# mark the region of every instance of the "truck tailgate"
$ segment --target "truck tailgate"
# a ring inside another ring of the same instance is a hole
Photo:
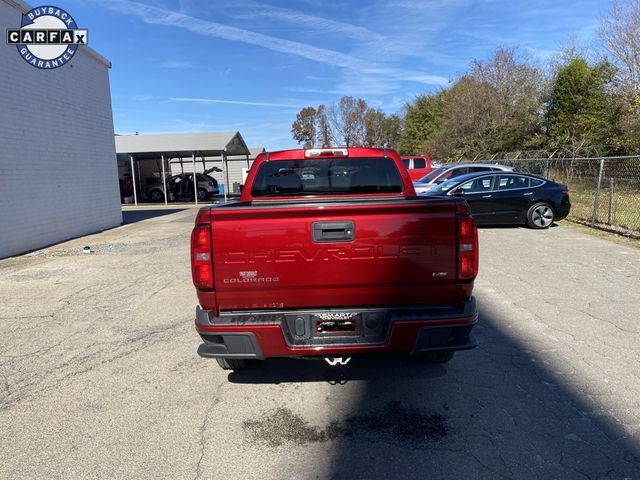
[[[232,205],[211,209],[214,275],[217,302],[221,312],[230,310],[403,305],[423,305],[453,301],[456,281],[456,201],[435,199],[397,200],[352,202],[300,203],[288,205]]]

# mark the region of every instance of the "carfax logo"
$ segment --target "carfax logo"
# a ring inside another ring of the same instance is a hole
[[[25,61],[36,68],[45,69],[55,69],[69,62],[75,54],[80,45],[88,45],[88,31],[84,29],[79,29],[73,17],[63,9],[52,6],[43,6],[34,8],[22,16],[21,28],[7,30],[7,44],[16,45],[19,53]]]

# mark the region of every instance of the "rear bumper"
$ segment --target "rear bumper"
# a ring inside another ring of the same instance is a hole
[[[475,297],[457,308],[441,306],[427,307],[408,307],[392,309],[339,309],[292,311],[228,312],[216,318],[212,312],[196,307],[195,326],[204,343],[199,346],[198,353],[201,357],[214,358],[262,359],[269,357],[346,356],[363,353],[387,351],[392,352],[420,353],[438,350],[461,350],[474,348],[477,343],[471,332],[478,319]],[[356,331],[343,333],[317,333],[317,318],[333,314],[351,316],[358,319]]]
[[[565,195],[560,203],[559,207],[557,208],[556,215],[556,220],[561,220],[565,218],[569,215],[571,207],[570,199],[568,195]]]

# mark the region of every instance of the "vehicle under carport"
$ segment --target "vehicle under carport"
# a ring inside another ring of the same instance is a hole
[[[197,178],[203,173],[196,170],[196,162],[201,162],[203,171],[207,171],[207,165],[213,163],[218,165],[208,169],[212,171],[217,168],[222,174],[224,179],[224,188],[223,197],[226,202],[229,192],[229,157],[233,157],[233,162],[243,158],[249,168],[250,162],[249,157],[251,153],[240,133],[241,132],[204,132],[180,134],[137,135],[116,135],[115,139],[117,156],[121,159],[126,159],[131,177],[132,183],[132,194],[134,202],[137,206],[145,189],[141,176],[141,163],[153,161],[160,164],[158,176],[154,177],[156,181],[162,185],[162,192],[168,192],[167,179],[167,174],[172,172],[172,166],[179,165],[181,173],[190,175],[195,187],[189,191],[193,193],[193,203],[198,203],[198,193]],[[167,194],[162,194],[163,199],[166,206],[169,199]],[[185,165],[191,166],[185,172]]]

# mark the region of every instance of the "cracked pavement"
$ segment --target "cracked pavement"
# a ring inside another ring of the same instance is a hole
[[[331,368],[323,362],[271,359],[234,374],[220,370],[215,362],[197,357],[198,339],[192,324],[196,299],[189,272],[189,235],[196,209],[134,214],[141,221],[0,262],[0,478],[77,478],[310,479],[343,478],[443,479],[450,478],[640,479],[640,250],[581,233],[564,223],[545,231],[511,228],[481,228],[481,272],[475,290],[482,316],[475,332],[481,345],[473,351],[459,353],[445,366],[420,365],[402,356],[355,357],[347,367]],[[81,253],[87,244],[95,253]]]

